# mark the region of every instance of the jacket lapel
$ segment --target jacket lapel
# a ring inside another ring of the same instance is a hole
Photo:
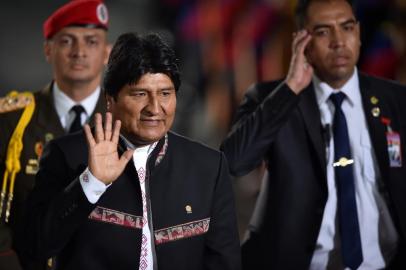
[[[58,137],[65,134],[65,132],[61,124],[58,116],[55,109],[52,95],[52,91],[51,91],[53,83],[52,83],[46,87],[39,93],[38,100],[36,100],[37,104],[36,105],[38,113],[36,121],[39,127],[40,126],[54,135],[54,137]]]
[[[89,119],[88,123],[92,126],[93,126],[94,121],[94,117],[95,113],[101,113],[103,118],[105,117],[106,107],[106,101],[105,96],[102,90],[101,92],[98,99],[96,106],[92,114]]]
[[[388,107],[382,95],[382,91],[379,91],[373,87],[367,77],[360,74],[359,79],[360,83],[360,87],[361,93],[365,116],[366,119],[370,137],[381,174],[382,179],[388,179],[389,175],[389,170],[388,166],[389,162],[389,158],[387,149],[386,132],[386,127],[381,121],[382,116],[392,119],[392,117],[388,114],[389,112]],[[379,116],[376,113],[379,108]],[[375,111],[375,117],[372,112]]]
[[[299,109],[302,115],[309,137],[312,145],[314,149],[317,156],[318,161],[321,168],[324,176],[326,175],[326,162],[325,149],[326,145],[322,135],[324,130],[322,129],[320,113],[316,99],[315,93],[312,84],[301,93],[301,100],[299,104]]]

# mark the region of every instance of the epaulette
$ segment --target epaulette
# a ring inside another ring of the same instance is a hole
[[[0,98],[0,113],[4,113],[24,108],[33,102],[34,100],[32,95],[28,95],[25,93],[19,93],[16,91],[11,91],[7,96]]]
[[[35,109],[35,100],[32,92],[28,92],[18,93],[17,91],[13,91],[0,101],[1,108],[0,112],[10,111],[15,109],[24,108],[16,126],[8,143],[3,180],[1,187],[0,198],[0,217],[1,219],[4,203],[6,202],[5,223],[7,223],[9,219],[11,207],[11,203],[14,195],[14,185],[17,173],[19,173],[21,169],[21,164],[20,159],[23,146],[23,137],[25,129],[31,119]],[[6,194],[8,196],[6,201]]]

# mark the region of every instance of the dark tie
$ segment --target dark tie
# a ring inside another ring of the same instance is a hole
[[[69,110],[75,112],[75,116],[74,120],[71,125],[69,131],[69,133],[72,133],[78,131],[82,128],[81,118],[81,114],[85,111],[82,105],[75,105]]]
[[[353,159],[352,159],[349,139],[346,119],[341,107],[345,94],[341,92],[329,96],[334,104],[335,110],[333,124],[334,146],[334,164],[337,192],[337,208],[339,220],[339,225],[341,236],[341,246],[344,265],[352,269],[357,269],[363,260],[359,226],[356,203],[353,170]]]

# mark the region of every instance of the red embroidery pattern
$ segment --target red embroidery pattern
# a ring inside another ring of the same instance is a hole
[[[146,234],[142,234],[142,241],[140,257],[140,262],[139,269],[143,269],[141,270],[147,269],[148,265],[147,257],[148,253],[147,246],[147,239],[145,235]]]
[[[166,133],[165,137],[165,141],[163,146],[160,150],[160,151],[157,156],[155,163],[155,167],[156,166],[161,162],[165,155],[168,147],[168,136]]]
[[[138,229],[142,229],[143,223],[143,217],[133,215],[126,213],[121,212],[114,210],[97,206],[90,214],[88,218],[92,220],[94,220],[109,223],[131,228]]]
[[[89,176],[87,172],[87,170],[83,175],[82,179],[83,179],[84,182],[88,183],[89,181]]]
[[[145,169],[142,167],[140,167],[137,172],[138,173],[138,177],[141,185],[141,190],[143,209],[143,226],[146,226],[148,221],[147,210],[146,199],[146,195],[144,191],[143,190],[143,184],[145,181]],[[140,270],[144,270],[148,268],[148,240],[145,234],[144,230],[143,229],[142,237],[142,241],[140,259],[140,264],[139,268]]]
[[[141,168],[137,170],[139,171],[137,171],[140,183],[144,183],[145,179],[145,169],[141,167]]]
[[[209,230],[210,218],[200,220],[191,222],[158,230],[154,231],[155,237],[155,244],[157,245],[172,241],[178,240],[195,236],[200,235],[205,233]]]

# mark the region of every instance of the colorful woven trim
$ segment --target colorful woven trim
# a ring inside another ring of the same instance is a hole
[[[122,212],[98,206],[91,212],[88,219],[104,222],[131,228],[138,229],[142,229],[143,221],[143,217],[141,216],[137,216]]]

